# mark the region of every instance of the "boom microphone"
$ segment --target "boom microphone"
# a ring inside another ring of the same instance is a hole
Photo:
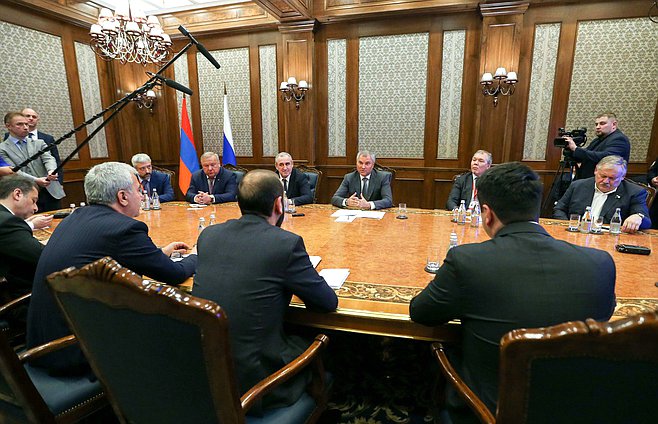
[[[193,35],[189,33],[184,26],[180,25],[178,29],[181,33],[189,38],[192,43],[196,46],[198,50],[216,69],[220,69],[220,65],[216,60],[201,43],[196,40]]]
[[[147,72],[148,75],[157,79],[163,82],[168,86],[188,95],[192,95],[193,91],[189,88],[173,80],[164,77],[160,75],[149,72]]]

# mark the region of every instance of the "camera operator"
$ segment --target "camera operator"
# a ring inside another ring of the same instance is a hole
[[[593,177],[596,164],[604,157],[612,155],[616,155],[621,157],[628,162],[630,154],[630,144],[628,139],[617,127],[617,119],[615,114],[608,112],[596,117],[595,121],[596,133],[597,137],[591,142],[587,148],[577,146],[572,137],[566,135],[564,138],[566,142],[565,152],[565,156],[571,156],[577,163],[576,175],[575,179],[581,179]]]

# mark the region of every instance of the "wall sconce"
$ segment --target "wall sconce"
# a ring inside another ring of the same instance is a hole
[[[156,97],[156,93],[152,90],[148,90],[145,94],[143,93],[137,94],[132,100],[138,103],[137,104],[138,108],[147,108],[153,114],[153,108]]]
[[[299,109],[300,103],[304,98],[307,90],[308,92],[309,87],[307,82],[303,80],[299,81],[299,86],[294,76],[289,78],[287,82],[282,82],[279,89],[282,94],[282,99],[287,102],[295,99],[296,108]]]
[[[498,103],[498,95],[508,96],[514,94],[514,87],[518,80],[515,72],[507,72],[505,68],[499,67],[496,71],[494,75],[485,72],[482,76],[480,83],[483,87],[482,93],[486,96],[493,96],[493,104],[495,108]],[[496,84],[494,88],[494,80],[496,80]],[[505,82],[505,86],[500,84]]]

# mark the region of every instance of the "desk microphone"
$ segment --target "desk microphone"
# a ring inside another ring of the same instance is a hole
[[[157,74],[150,72],[146,72],[149,76],[154,77],[159,80],[163,82],[168,86],[188,95],[192,95],[193,91],[189,88],[173,80],[169,79]]]
[[[178,29],[181,33],[189,38],[192,43],[196,46],[198,50],[216,69],[220,69],[220,65],[216,60],[201,43],[196,40],[193,35],[189,33],[189,32],[184,26],[180,25]]]

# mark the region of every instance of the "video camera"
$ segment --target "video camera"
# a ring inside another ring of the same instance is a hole
[[[558,137],[554,139],[554,147],[566,148],[568,144],[564,137],[567,136],[571,137],[576,145],[576,146],[581,147],[586,143],[587,139],[586,133],[588,128],[583,127],[566,132],[564,128],[558,128]]]

